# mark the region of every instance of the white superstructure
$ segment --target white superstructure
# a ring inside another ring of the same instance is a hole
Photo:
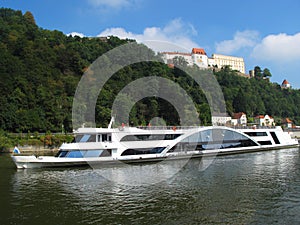
[[[177,127],[130,127],[108,128],[80,128],[75,133],[75,138],[76,142],[63,144],[56,156],[42,156],[38,157],[32,156],[13,155],[12,158],[18,168],[54,167],[65,166],[96,165],[104,165],[108,163],[124,162],[128,163],[133,162],[143,162],[167,160],[182,158],[200,157],[212,155],[218,155],[275,149],[298,146],[298,140],[292,139],[289,134],[284,132],[280,127],[272,128],[234,129],[226,127]]]

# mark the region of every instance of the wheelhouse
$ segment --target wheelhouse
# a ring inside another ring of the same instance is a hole
[[[76,143],[85,142],[111,142],[112,140],[112,134],[110,133],[99,133],[95,134],[77,134],[75,137],[75,141]]]

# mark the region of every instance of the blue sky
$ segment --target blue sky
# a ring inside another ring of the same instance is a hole
[[[268,67],[272,74],[271,82],[281,83],[286,78],[294,88],[300,88],[300,1],[296,0],[275,1],[267,0],[255,0],[247,1],[229,0],[225,1],[219,0],[211,1],[197,0],[174,1],[140,0],[22,0],[0,0],[0,6],[32,12],[38,25],[43,28],[52,30],[56,29],[68,34],[75,32],[85,36],[96,36],[115,35],[123,38],[127,37],[136,39],[141,42],[148,40],[159,40],[171,42],[184,47],[189,50],[193,47],[203,47],[209,56],[214,53],[244,57],[247,71],[258,65],[263,69]]]

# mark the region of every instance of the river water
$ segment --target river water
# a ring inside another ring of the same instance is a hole
[[[9,155],[0,155],[0,224],[28,224],[32,225],[51,224],[188,224],[300,224],[300,165],[299,148],[216,157],[206,169],[200,168],[202,159],[192,159],[174,175],[167,179],[145,185],[139,184],[128,184],[104,178],[96,169],[87,168],[15,170]],[[143,168],[154,170],[155,164],[132,166],[139,169],[144,177],[148,175]],[[111,170],[119,173],[124,168],[118,167]],[[169,162],[168,166],[173,165],[177,162]]]

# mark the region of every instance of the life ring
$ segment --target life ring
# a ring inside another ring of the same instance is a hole
[[[176,129],[176,126],[173,126],[172,129],[174,131],[176,131],[177,127]]]

